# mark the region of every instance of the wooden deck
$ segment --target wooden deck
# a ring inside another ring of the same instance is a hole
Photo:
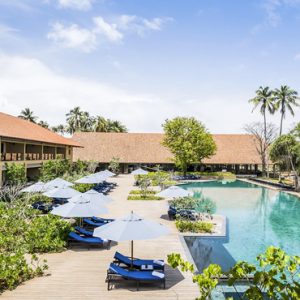
[[[140,285],[140,291],[136,291],[135,285],[119,285],[111,291],[107,291],[107,285],[105,281],[107,267],[111,261],[116,250],[129,255],[130,251],[130,242],[124,242],[113,246],[109,250],[95,249],[87,250],[80,248],[74,248],[62,253],[49,254],[45,255],[50,268],[48,276],[33,279],[24,283],[12,291],[7,291],[0,296],[1,300],[12,299],[32,300],[39,299],[117,299],[156,299],[195,299],[198,295],[198,289],[196,285],[192,283],[192,279],[190,274],[182,274],[178,270],[174,270],[166,265],[166,289],[153,285]],[[111,196],[115,201],[108,206],[110,213],[107,217],[119,217],[127,214],[132,210],[138,214],[146,218],[158,221],[168,226],[171,230],[171,234],[158,239],[145,241],[139,241],[134,243],[134,254],[138,257],[147,258],[166,259],[167,254],[174,252],[180,253],[185,257],[184,251],[177,232],[173,223],[166,218],[167,206],[166,201],[126,201],[128,193],[133,187],[133,176],[129,175],[122,175],[111,180],[118,183],[118,187],[111,192]]]

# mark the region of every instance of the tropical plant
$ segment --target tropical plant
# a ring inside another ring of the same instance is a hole
[[[18,117],[22,119],[27,120],[31,122],[36,123],[37,118],[38,117],[34,116],[34,112],[29,109],[31,108],[26,108],[24,109],[23,109]]]
[[[139,181],[139,187],[141,191],[141,195],[144,199],[147,195],[148,189],[149,188],[151,184],[150,180],[146,177],[142,177]]]
[[[88,123],[87,117],[88,119],[88,113],[86,112],[81,111],[80,107],[77,106],[70,110],[70,112],[66,114],[66,118],[68,126],[67,127],[67,131],[71,134],[78,131],[85,131],[83,130],[86,125],[87,121]]]
[[[201,163],[202,159],[208,158],[214,154],[216,150],[216,145],[211,134],[207,130],[203,124],[194,118],[181,117],[177,117],[171,120],[166,120],[164,124],[162,125],[165,133],[163,143],[164,146],[168,147],[171,152],[174,156],[174,160],[176,165],[183,171],[184,175],[186,175],[187,169],[189,164],[194,163]]]
[[[299,141],[300,141],[300,122],[291,130],[291,134]]]
[[[271,299],[277,300],[282,299],[286,299],[295,300],[299,299],[300,291],[299,275],[300,269],[300,256],[288,256],[282,249],[270,245],[266,252],[257,257],[257,264],[253,265],[243,261],[238,262],[227,272],[223,272],[220,266],[212,263],[199,274],[193,275],[193,282],[197,283],[199,288],[200,294],[199,300],[204,300],[211,299],[211,294],[218,284],[223,274],[229,278],[227,282],[228,286],[233,286],[241,280],[243,280],[251,274],[253,275],[253,281],[248,280],[249,287],[245,293],[242,299],[256,300]],[[177,253],[168,254],[168,262],[173,269],[178,267],[184,272],[189,272],[194,273],[195,268],[192,264],[182,259],[181,255]]]
[[[201,233],[212,233],[213,229],[213,224],[211,223],[199,221],[195,221],[180,219],[179,219],[175,221],[175,224],[179,232]]]
[[[119,174],[120,170],[120,161],[119,163],[120,159],[117,157],[112,157],[112,158],[109,163],[108,169],[110,170],[117,175]]]
[[[50,160],[48,161],[43,163],[43,164],[40,171],[40,179],[43,181],[47,181],[57,178],[55,177],[60,177],[62,176],[70,170],[71,166],[69,161],[67,160]]]
[[[128,131],[125,125],[123,125],[120,121],[107,119],[107,132],[114,132],[119,133],[126,132]]]
[[[283,120],[285,117],[288,110],[290,112],[293,117],[294,115],[294,111],[293,107],[295,107],[299,106],[298,97],[298,92],[292,89],[289,86],[285,85],[278,88],[280,89],[275,89],[274,93],[274,97],[276,102],[276,107],[277,111],[279,108],[281,115],[280,126],[280,130],[279,135],[282,135],[283,124]]]
[[[5,163],[6,173],[6,181],[9,185],[13,185],[24,184],[26,181],[26,169],[24,164],[18,163]]]
[[[62,124],[59,125],[51,127],[51,130],[56,133],[58,133],[62,135],[64,134],[66,130],[65,131],[65,126]]]

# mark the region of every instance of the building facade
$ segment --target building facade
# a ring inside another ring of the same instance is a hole
[[[126,173],[138,167],[154,168],[158,163],[163,169],[174,170],[173,156],[167,148],[162,145],[163,138],[163,134],[159,133],[108,133],[86,132],[80,132],[73,135],[73,140],[81,144],[84,148],[78,148],[74,149],[74,159],[89,160],[93,160],[98,162],[101,168],[107,167],[112,158],[118,158],[120,162],[122,172]],[[225,169],[234,173],[241,174],[259,173],[261,166],[261,160],[256,149],[256,141],[253,135],[239,134],[215,134],[213,137],[217,146],[216,154],[209,158],[203,160],[201,164],[195,163],[190,166],[190,171],[220,171]]]
[[[65,138],[51,131],[31,122],[6,114],[0,112],[0,142],[1,146],[0,155],[0,183],[5,182],[6,164],[15,163],[24,164],[25,166],[27,178],[30,180],[39,175],[39,169],[45,161],[57,159],[73,159],[73,147],[81,147],[78,143],[71,139]]]

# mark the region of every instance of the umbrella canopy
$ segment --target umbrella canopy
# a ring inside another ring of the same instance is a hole
[[[56,188],[42,194],[44,195],[51,198],[68,199],[81,194],[80,192],[69,187],[64,187],[60,188]]]
[[[44,192],[46,191],[45,184],[44,182],[40,181],[38,182],[37,182],[21,190],[21,192],[35,193]]]
[[[180,187],[176,186],[172,186],[156,194],[157,196],[166,198],[170,198],[185,197],[191,196],[191,193],[184,189]]]
[[[143,240],[152,239],[169,233],[169,229],[163,225],[159,223],[145,219],[132,212],[130,214],[122,218],[121,218],[95,229],[93,235],[99,237],[115,241],[122,241]]]
[[[88,196],[90,200],[101,201],[106,204],[111,202],[113,201],[111,197],[105,195],[93,189],[87,191],[82,195],[84,195]]]
[[[116,175],[116,174],[112,172],[107,169],[101,172],[100,173],[104,174],[110,177],[112,177]]]
[[[136,214],[135,215],[132,211],[129,215],[106,224],[99,227],[94,230],[93,236],[100,237],[103,239],[107,239],[115,241],[131,241],[131,259],[133,263],[133,240],[143,240],[157,238],[161,236],[169,233],[169,229],[163,225],[149,220],[146,220]]]
[[[57,188],[70,187],[74,185],[74,184],[65,180],[60,178],[56,178],[56,179],[50,181],[45,184],[45,188],[48,190],[52,188]]]
[[[91,201],[86,199],[83,194],[77,197],[76,201],[71,201],[67,203],[54,208],[51,212],[51,214],[57,215],[63,217],[77,217],[81,218],[86,217],[92,217],[96,215],[104,214],[108,212],[107,208],[104,207],[102,203],[97,203],[97,201]]]
[[[148,174],[148,171],[144,170],[140,168],[135,170],[130,174],[137,175],[144,175]]]
[[[100,183],[104,181],[108,178],[108,176],[103,174],[95,173],[96,174],[89,175],[75,181],[76,183],[89,184],[96,184]]]

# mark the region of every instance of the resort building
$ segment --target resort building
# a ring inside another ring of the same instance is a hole
[[[174,169],[174,164],[172,160],[172,155],[168,149],[162,145],[163,138],[163,134],[159,133],[108,133],[86,132],[78,132],[73,137],[74,141],[79,143],[84,147],[74,149],[74,160],[80,159],[83,160],[93,160],[99,162],[101,169],[105,168],[113,158],[118,158],[120,162],[122,172],[127,173],[138,167],[142,166],[150,169],[158,164],[164,169],[170,170]],[[217,150],[215,155],[208,159],[203,160],[202,165],[196,164],[191,166],[190,171],[218,171],[225,170],[240,174],[258,173],[261,166],[261,160],[256,150],[255,139],[252,135],[240,134],[215,134],[213,137],[217,146]]]
[[[73,154],[73,147],[81,147],[78,143],[73,140],[63,137],[51,131],[31,122],[4,113],[0,113],[0,137],[1,147],[0,158],[0,184],[5,181],[5,176],[6,164],[15,163],[20,163],[25,165],[26,172],[28,179],[34,179],[39,173],[39,169],[45,161],[56,159],[68,159],[72,160]]]

